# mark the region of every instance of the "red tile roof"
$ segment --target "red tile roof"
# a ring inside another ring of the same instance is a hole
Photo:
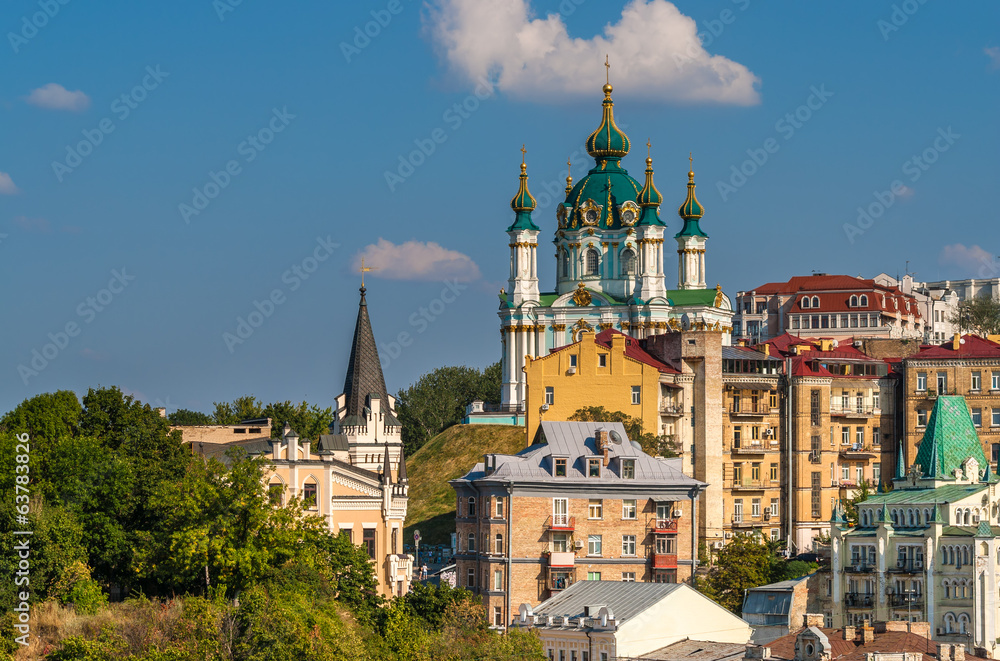
[[[654,367],[663,373],[680,374],[679,370],[655,358],[644,350],[640,345],[638,340],[626,334],[613,329],[606,329],[597,334],[594,339],[605,346],[611,348],[613,335],[621,335],[625,337],[625,355],[638,361]]]
[[[844,639],[843,629],[835,629],[819,628],[829,639],[831,649],[831,661],[864,661],[867,653],[879,652],[884,653],[919,652],[937,659],[937,643],[924,636],[903,631],[888,631],[875,634],[873,641],[867,644],[861,644],[857,639],[850,641]],[[771,648],[772,658],[788,660],[795,658],[795,639],[802,630],[799,630],[774,640],[766,645]],[[967,651],[966,659],[979,659]],[[860,628],[856,635],[860,638]]]
[[[910,359],[922,360],[968,358],[1000,358],[1000,344],[991,341],[974,335],[962,335],[962,342],[957,351],[953,349],[953,340],[949,340],[939,345],[930,345],[921,348],[919,352],[910,356]]]
[[[750,291],[762,295],[783,294],[788,295],[799,294],[793,305],[796,312],[810,312],[814,310],[820,312],[876,311],[890,313],[898,311],[903,315],[910,314],[919,318],[919,311],[915,298],[902,292],[898,287],[881,285],[872,280],[843,275],[794,276],[787,283],[767,283]],[[850,305],[851,293],[868,295],[867,305]],[[810,301],[813,296],[820,298],[818,307],[803,307],[802,300],[807,294]],[[910,304],[910,310],[905,309],[907,300]],[[885,304],[881,303],[884,296]]]

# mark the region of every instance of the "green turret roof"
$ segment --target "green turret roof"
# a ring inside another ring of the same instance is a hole
[[[902,441],[898,444],[896,470],[894,477],[896,479],[904,479],[906,472],[905,468],[904,451]]]
[[[708,238],[708,235],[704,233],[699,224],[699,219],[703,217],[704,213],[704,209],[697,199],[695,192],[694,172],[692,167],[688,173],[689,180],[687,186],[687,195],[686,199],[678,209],[679,216],[685,221],[681,231],[674,237],[697,236]]]
[[[515,221],[507,230],[507,232],[521,230],[530,230],[539,231],[539,229],[533,222],[531,216],[531,212],[535,209],[537,204],[535,199],[529,191],[527,183],[526,165],[523,159],[524,148],[522,146],[522,163],[520,167],[519,186],[518,191],[512,199],[510,205],[515,212]]]
[[[976,459],[980,466],[989,466],[964,397],[960,396],[939,396],[931,413],[925,434],[920,444],[915,462],[921,466],[925,477],[941,479],[952,478],[956,469],[961,468],[963,462],[972,457]]]
[[[626,134],[618,128],[615,122],[613,112],[613,102],[611,95],[613,88],[610,83],[605,85],[603,89],[605,96],[603,103],[603,114],[601,124],[588,138],[586,142],[586,147],[589,154],[596,159],[619,159],[628,154],[630,147],[630,141]]]
[[[647,157],[646,162],[645,179],[645,183],[638,196],[637,202],[643,208],[638,225],[643,226],[665,226],[665,223],[659,218],[658,209],[663,200],[662,194],[658,191],[653,180],[653,176],[652,161],[651,157]]]

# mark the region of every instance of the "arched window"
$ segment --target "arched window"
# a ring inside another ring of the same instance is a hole
[[[819,308],[820,306],[819,298],[817,296],[813,296],[812,298],[811,307],[814,308]]]
[[[952,633],[956,628],[956,619],[953,613],[945,613],[944,622],[946,633]]]
[[[467,537],[467,552],[475,552],[476,548],[475,537],[475,533],[469,533]]]
[[[908,508],[907,513],[907,526],[909,527],[913,527],[914,525],[914,521],[913,510]]]
[[[968,633],[968,629],[970,622],[969,616],[965,612],[958,615],[959,632],[963,634]]]
[[[467,514],[468,517],[472,518],[476,517],[476,501],[475,497],[469,497],[468,501]]]
[[[859,301],[860,306],[863,307],[867,307],[868,303],[868,299],[866,295],[861,295]]]
[[[499,555],[503,555],[503,536],[501,533],[497,533],[495,537],[495,553]]]
[[[599,256],[598,251],[592,248],[587,250],[586,255],[586,275],[598,275]]]
[[[964,524],[966,525],[970,525],[971,523],[971,513],[970,509],[966,508],[964,512]]]
[[[631,275],[635,275],[636,271],[636,261],[635,254],[629,247],[621,253],[621,271],[623,276]]]
[[[810,306],[810,297],[806,296],[802,298],[801,303],[801,307],[804,308],[809,308]]]
[[[565,278],[569,277],[570,258],[568,249],[563,248],[561,252],[561,263],[562,277]]]
[[[850,299],[850,306],[855,308],[858,304],[858,298],[856,295],[852,295]]]
[[[971,563],[969,548],[968,546],[962,546],[963,558],[963,565],[970,565]]]
[[[891,517],[892,523],[895,527],[899,525],[899,523],[897,515],[897,512],[894,508],[891,512]]]
[[[943,590],[945,599],[951,598],[951,582],[948,580],[944,580],[942,583]]]
[[[924,510],[924,524],[926,525],[930,523],[930,510],[926,508]]]

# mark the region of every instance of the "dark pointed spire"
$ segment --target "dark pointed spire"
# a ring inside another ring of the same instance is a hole
[[[900,480],[904,479],[906,473],[905,468],[904,450],[902,441],[898,443],[896,468],[894,478]]]
[[[388,395],[367,309],[365,294],[367,290],[363,285],[360,289],[360,303],[344,387],[346,412],[345,417],[341,422],[342,426],[359,425],[367,424],[356,420],[347,420],[348,417],[361,418],[364,414],[367,398],[371,394],[377,394],[381,399],[384,413],[389,407]]]
[[[388,443],[385,446],[383,465],[383,471],[382,480],[383,484],[392,484],[391,465]]]

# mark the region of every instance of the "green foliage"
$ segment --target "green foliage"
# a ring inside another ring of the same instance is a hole
[[[673,457],[678,456],[675,442],[667,436],[660,436],[644,431],[643,422],[639,417],[630,416],[620,411],[608,411],[602,406],[589,406],[578,409],[569,419],[573,421],[612,422],[621,422],[625,428],[629,441],[638,441],[643,451],[652,456]]]
[[[799,560],[791,560],[787,562],[779,561],[774,564],[774,572],[769,582],[776,582],[794,579],[808,575],[818,570],[819,566],[816,562],[807,562]]]
[[[420,583],[414,583],[409,594],[405,595],[405,602],[413,615],[422,620],[431,628],[438,629],[443,625],[446,615],[453,605],[460,602],[476,602],[476,597],[472,592],[464,588],[453,588],[446,583],[436,586]]]
[[[948,321],[955,324],[964,332],[971,333],[983,337],[993,334],[1000,334],[1000,301],[994,300],[987,291],[979,296],[965,301],[961,301],[955,314]]]
[[[286,423],[303,438],[315,440],[322,434],[329,434],[329,427],[334,419],[334,413],[331,407],[323,408],[303,402],[296,404],[289,401],[271,403],[266,406],[252,395],[246,395],[238,398],[230,403],[215,403],[215,411],[212,419],[214,424],[235,425],[247,420],[261,418],[272,418],[271,436],[276,438],[281,436]]]
[[[402,424],[402,439],[406,455],[412,455],[431,438],[447,428],[460,422],[464,416],[466,406],[477,399],[489,403],[499,403],[501,384],[500,364],[496,363],[482,370],[463,366],[453,366],[441,367],[420,377],[417,382],[397,394],[397,416]]]
[[[78,561],[67,565],[63,569],[59,578],[50,591],[50,595],[58,599],[64,604],[73,604],[78,613],[87,614],[94,614],[101,607],[107,604],[107,597],[102,590],[99,584],[91,578],[91,570],[82,562]]]
[[[738,533],[719,552],[714,566],[700,586],[701,590],[733,613],[741,614],[745,590],[769,583],[772,573],[772,554],[758,534],[750,534]]]
[[[853,496],[844,502],[845,517],[850,526],[856,526],[858,523],[858,504],[864,501],[872,495],[873,491],[871,483],[867,480],[862,480],[859,484]]]
[[[207,414],[186,409],[179,409],[166,417],[172,425],[185,426],[189,426],[210,425],[215,424],[214,418]]]

